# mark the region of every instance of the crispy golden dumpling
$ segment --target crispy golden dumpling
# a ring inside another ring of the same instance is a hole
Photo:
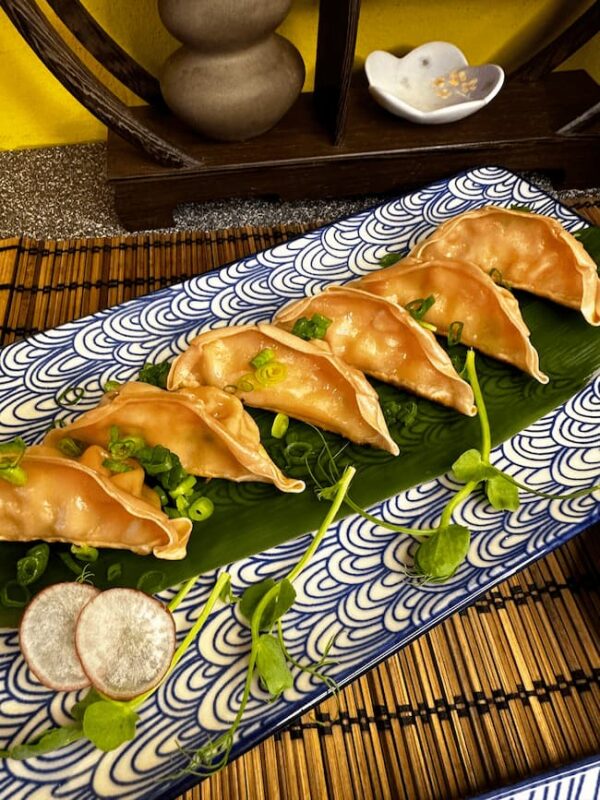
[[[374,445],[396,455],[399,449],[390,436],[375,392],[362,373],[346,364],[334,355],[326,344],[307,342],[273,325],[260,324],[256,326],[233,326],[206,332],[195,338],[187,350],[174,361],[168,379],[168,389],[209,385],[236,392],[247,405],[279,412],[340,434],[357,443]],[[257,363],[263,360],[262,366],[252,366]]]
[[[587,321],[593,325],[600,325],[600,284],[595,263],[582,244],[554,219],[533,213],[490,206],[462,214],[444,223],[427,239],[416,246],[410,255],[421,260],[434,260],[442,258],[471,261],[489,274],[496,270],[511,287],[522,289],[566,306],[580,310]]]
[[[275,318],[275,323],[291,330],[298,319],[319,314],[331,320],[325,335],[325,340],[335,354],[352,366],[383,381],[400,387],[469,415],[476,414],[472,389],[456,372],[448,355],[440,346],[431,332],[422,327],[405,309],[390,300],[350,286],[333,286],[318,295],[295,302],[285,307]]]
[[[477,349],[496,359],[509,363],[528,373],[543,384],[549,380],[540,370],[538,355],[529,340],[529,331],[521,315],[517,301],[510,292],[496,285],[492,279],[476,266],[468,262],[443,259],[425,262],[407,258],[393,266],[369,273],[351,285],[387,298],[404,306],[416,300],[432,296],[436,299],[424,318],[436,327],[439,334],[446,334],[453,323],[462,323],[461,342]]]
[[[131,382],[108,394],[98,407],[83,414],[67,427],[50,431],[44,441],[56,447],[61,438],[68,436],[85,443],[107,446],[111,427],[115,426],[123,433],[141,436],[149,446],[161,445],[176,453],[187,473],[209,478],[223,478],[239,482],[246,481],[269,482],[286,492],[300,492],[305,488],[302,481],[287,478],[271,460],[260,442],[260,434],[257,426],[238,398],[212,386],[205,386],[169,392],[145,383]]]
[[[95,446],[87,449],[79,459],[71,459],[51,447],[42,445],[28,448],[20,463],[27,476],[26,484],[18,486],[0,479],[0,539],[10,541],[41,540],[129,550],[142,555],[152,554],[160,559],[180,559],[184,557],[192,526],[190,519],[170,519],[160,509],[160,502],[154,492],[144,485],[142,470],[113,475],[100,465],[109,453]]]

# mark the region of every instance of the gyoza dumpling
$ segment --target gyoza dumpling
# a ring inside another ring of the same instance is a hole
[[[443,259],[424,261],[407,258],[392,266],[368,274],[350,285],[387,298],[404,306],[416,300],[433,296],[436,300],[425,315],[426,321],[436,326],[438,334],[446,334],[453,323],[462,323],[461,343],[471,346],[495,358],[509,363],[528,373],[542,383],[548,383],[548,378],[539,369],[538,354],[529,341],[529,332],[521,315],[517,301],[509,291],[496,285],[492,279],[476,266],[465,261],[455,261]]]
[[[42,540],[110,548],[127,549],[142,555],[152,554],[161,559],[180,559],[184,557],[192,526],[190,519],[170,519],[161,511],[159,496],[143,484],[143,470],[113,475],[100,464],[110,453],[95,446],[88,448],[78,460],[65,457],[59,450],[43,445],[28,449],[18,465],[25,470],[27,481],[19,487],[0,478],[0,540],[12,541]]]
[[[471,261],[487,273],[496,269],[511,287],[522,289],[572,308],[580,309],[585,319],[593,325],[600,325],[600,284],[595,263],[580,242],[563,228],[559,222],[549,217],[521,211],[490,206],[462,214],[444,223],[427,239],[416,246],[410,255],[421,260],[435,260],[441,258]]]
[[[162,445],[177,455],[187,473],[204,477],[224,478],[235,481],[257,481],[274,483],[281,491],[300,492],[305,488],[302,481],[287,478],[271,460],[261,443],[258,427],[238,398],[212,386],[206,386],[169,392],[145,383],[132,382],[120,386],[116,391],[108,393],[98,407],[83,414],[67,427],[50,431],[43,441],[55,447],[65,435],[88,444],[107,446],[111,427],[116,426],[121,433],[141,436],[149,446]]]
[[[390,436],[375,392],[362,373],[346,364],[334,355],[326,344],[307,342],[273,325],[261,324],[257,326],[231,326],[200,334],[174,362],[168,377],[168,389],[209,385],[237,393],[247,405],[279,412],[322,428],[338,433],[359,444],[370,444],[396,455],[399,449]]]
[[[405,309],[385,298],[348,286],[333,286],[318,295],[295,302],[285,307],[275,318],[276,323],[291,331],[297,319],[319,314],[331,320],[324,338],[335,354],[354,367],[385,382],[393,384],[435,401],[455,408],[465,414],[474,415],[476,411],[472,389],[469,384],[458,376],[447,353],[440,347],[432,333],[421,326]]]

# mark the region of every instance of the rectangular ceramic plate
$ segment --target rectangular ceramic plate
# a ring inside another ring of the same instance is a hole
[[[270,317],[285,301],[372,270],[383,253],[412,246],[443,221],[463,211],[486,205],[523,205],[558,219],[571,231],[584,227],[584,221],[540,190],[503,169],[485,168],[458,175],[208,274],[11,345],[0,353],[0,438],[40,436],[56,408],[56,393],[66,386],[83,386],[93,406],[107,378],[124,380],[134,375],[143,363],[178,353],[201,327],[252,322]],[[286,641],[294,658],[317,661],[332,633],[337,635],[331,654],[338,662],[328,673],[341,684],[350,681],[498,583],[600,518],[597,502],[590,496],[568,501],[548,501],[528,495],[516,513],[495,513],[480,495],[475,495],[462,507],[457,519],[475,532],[468,560],[449,583],[416,587],[402,576],[410,541],[352,516],[333,525],[317,554],[295,584],[299,599],[285,618]],[[5,761],[0,764],[0,797],[21,800],[59,796],[64,799],[174,797],[196,782],[194,777],[177,780],[169,777],[186,762],[177,745],[194,749],[226,728],[237,710],[246,667],[250,633],[229,605],[214,612],[195,647],[188,652],[169,681],[143,708],[136,740],[105,756],[86,743],[77,743],[59,752],[24,762]],[[599,473],[600,382],[595,378],[573,398],[494,450],[494,462],[522,481],[534,480],[548,492],[592,486]],[[76,696],[46,692],[32,677],[19,654],[16,631],[4,629],[0,639],[0,746],[29,739],[53,723],[64,723]],[[248,708],[232,755],[240,754],[325,697],[324,685],[300,673],[292,689],[271,705],[257,687]],[[375,514],[404,525],[433,523],[455,485],[448,476],[418,486],[375,506]],[[267,576],[282,576],[304,550],[309,539],[302,537],[230,565],[235,592]],[[204,575],[177,614],[178,631],[188,629],[215,579],[215,572]]]

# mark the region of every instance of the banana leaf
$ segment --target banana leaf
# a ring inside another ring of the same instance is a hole
[[[206,482],[206,493],[215,503],[215,512],[206,522],[196,523],[185,560],[166,561],[115,550],[101,550],[98,560],[89,566],[99,588],[118,585],[136,587],[140,582],[147,591],[158,591],[195,574],[199,574],[259,552],[317,528],[325,509],[313,490],[315,469],[326,483],[327,464],[315,464],[309,471],[304,463],[292,465],[291,472],[313,485],[300,495],[285,495],[266,484],[238,484],[217,480]],[[541,368],[551,379],[545,386],[510,367],[482,356],[477,357],[478,372],[489,414],[494,445],[504,441],[577,393],[600,368],[600,328],[590,327],[578,313],[527,295],[518,295],[522,312],[540,356]],[[350,444],[330,433],[323,436],[333,454],[345,446],[339,465],[352,463],[359,469],[352,485],[352,499],[364,507],[447,472],[455,459],[466,449],[479,446],[479,422],[451,410],[406,394],[390,386],[373,382],[384,404],[392,400],[412,406],[413,423],[390,429],[402,452],[395,458],[375,449]],[[269,436],[273,416],[267,412],[255,412],[265,446],[279,463],[286,442],[321,439],[319,433],[302,423],[292,422],[283,442]],[[59,556],[70,551],[67,545],[52,545],[48,569],[32,589],[32,594],[54,582],[76,578]],[[16,562],[32,544],[0,544],[0,587],[16,576]],[[23,609],[0,606],[0,625],[15,626]],[[118,563],[121,572],[117,579],[109,580],[109,568]]]

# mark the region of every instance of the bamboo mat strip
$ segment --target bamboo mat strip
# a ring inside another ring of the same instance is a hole
[[[330,699],[184,796],[185,800],[263,800],[319,800],[323,798],[373,800],[432,800],[465,798],[600,751],[600,545],[597,530],[586,532],[520,574],[515,575],[342,691],[338,703]],[[225,231],[58,241],[39,241],[15,238],[0,242],[0,344],[6,344],[36,332],[170,284],[281,242],[309,229],[301,224],[293,226],[248,227]],[[573,205],[580,213],[600,224],[600,209],[583,199]]]

